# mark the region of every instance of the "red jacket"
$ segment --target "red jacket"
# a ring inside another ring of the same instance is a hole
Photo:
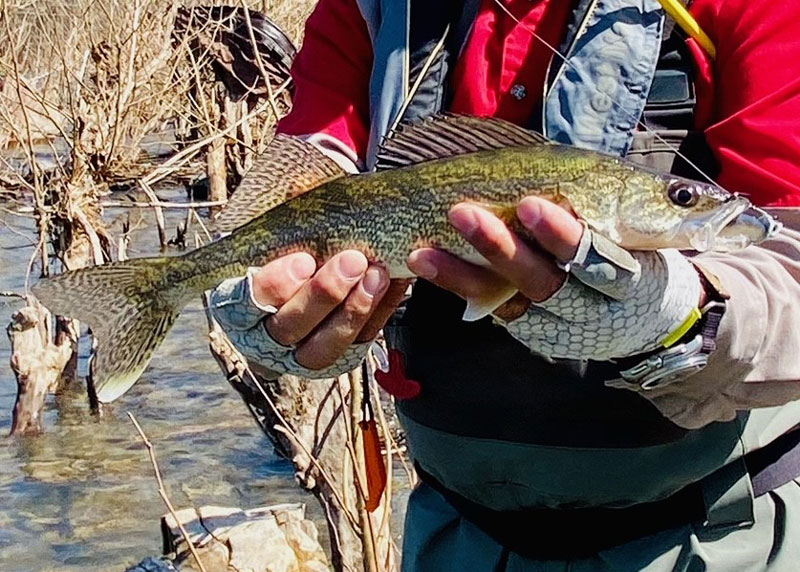
[[[754,0],[695,0],[691,10],[717,48],[717,59],[712,62],[690,41],[696,62],[698,102],[696,112],[697,127],[703,129],[721,167],[718,183],[730,190],[748,194],[757,204],[777,206],[800,206],[800,2],[770,2]],[[483,0],[471,35],[453,74],[455,96],[451,111],[486,116],[495,116],[522,123],[540,106],[543,81],[551,52],[529,32],[532,28],[552,45],[559,45],[573,3],[556,0],[505,0],[503,5],[523,23],[518,25],[499,7],[496,0]],[[279,124],[279,131],[294,134],[326,133],[342,141],[363,157],[369,133],[368,83],[372,64],[371,41],[355,0],[321,0],[306,24],[304,44],[291,70],[297,88],[292,112]],[[510,95],[512,85],[525,85],[526,96],[520,100]]]

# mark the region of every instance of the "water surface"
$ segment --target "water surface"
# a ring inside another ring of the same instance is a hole
[[[117,571],[161,550],[158,518],[166,511],[159,497],[148,456],[126,413],[133,412],[153,443],[172,502],[177,507],[208,504],[247,507],[298,501],[307,503],[310,515],[320,524],[323,519],[314,499],[294,485],[291,465],[274,454],[271,445],[250,416],[236,393],[229,387],[207,349],[205,321],[199,302],[184,311],[141,381],[98,419],[89,412],[82,379],[72,384],[60,395],[48,398],[43,422],[45,433],[37,437],[7,438],[17,385],[8,364],[10,349],[7,337],[0,333],[0,568],[3,572],[58,571]],[[24,273],[33,250],[32,221],[0,210],[0,291],[24,291]],[[133,236],[130,257],[152,252],[157,244],[155,228],[146,217]],[[22,305],[17,299],[0,298],[0,324],[4,329],[13,311]],[[168,228],[171,236],[184,211],[169,211]],[[182,198],[182,191],[158,194],[173,200]],[[109,214],[112,218],[128,216],[126,210],[118,209]],[[134,224],[139,215],[132,211]]]

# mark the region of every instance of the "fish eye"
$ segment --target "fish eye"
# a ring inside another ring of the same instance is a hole
[[[673,183],[668,190],[668,195],[671,201],[676,205],[682,207],[689,207],[694,206],[697,202],[699,197],[696,188],[680,183]]]

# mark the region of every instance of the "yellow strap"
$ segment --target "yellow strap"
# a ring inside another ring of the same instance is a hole
[[[711,40],[702,29],[680,0],[658,0],[664,9],[687,34],[697,41],[713,60],[716,56],[716,50]]]
[[[675,344],[701,319],[702,314],[699,308],[693,308],[686,320],[682,323],[661,341],[661,345],[665,348],[669,348]]]

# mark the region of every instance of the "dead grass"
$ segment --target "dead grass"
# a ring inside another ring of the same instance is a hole
[[[204,33],[213,39],[215,30],[198,29],[176,40],[172,31],[180,5],[200,3],[175,0],[20,0],[0,2],[0,185],[4,206],[31,208],[39,236],[27,271],[46,275],[124,257],[126,236],[113,237],[105,226],[101,199],[121,184],[137,185],[158,216],[162,210],[152,186],[175,173],[205,171],[202,159],[214,148],[233,158],[231,171],[240,176],[254,150],[260,148],[279,115],[289,108],[277,105],[272,97],[253,97],[239,105],[232,123],[227,101],[209,71],[210,50],[197,50],[196,38]],[[296,37],[314,2],[248,2],[248,7],[270,11]],[[171,139],[174,144],[171,156],[155,158],[142,151],[146,141]],[[158,225],[160,246],[167,247],[167,233],[162,222]]]
[[[188,94],[197,71],[187,55],[185,44],[175,46],[171,40],[172,25],[178,5],[223,4],[219,2],[163,0],[77,0],[69,3],[59,0],[18,0],[2,4],[0,34],[0,148],[23,148],[30,143],[43,144],[62,139],[97,180],[114,180],[142,170],[133,168],[141,159],[139,152],[146,137],[159,134],[181,125],[185,129],[192,128],[186,121],[198,121],[198,114]],[[226,4],[264,11],[297,43],[300,39],[304,22],[315,4],[314,0],[265,0],[244,2],[233,0]]]

